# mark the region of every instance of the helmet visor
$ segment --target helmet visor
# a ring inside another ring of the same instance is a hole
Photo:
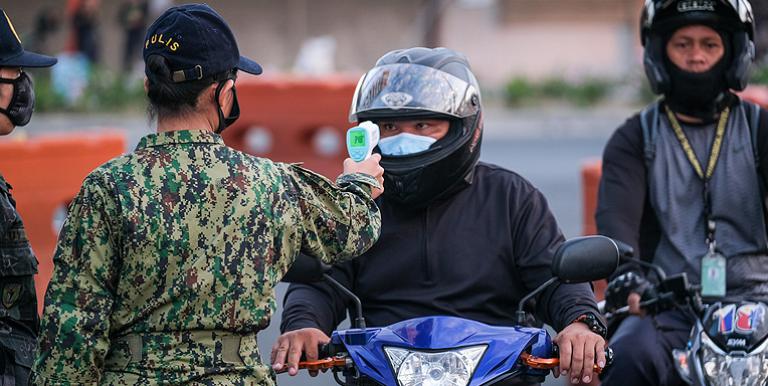
[[[473,85],[450,74],[422,65],[401,63],[379,66],[371,70],[362,77],[355,93],[350,112],[350,121],[358,121],[361,114],[365,115],[366,119],[402,116],[414,114],[431,114],[462,118],[477,114],[480,106],[479,95]]]

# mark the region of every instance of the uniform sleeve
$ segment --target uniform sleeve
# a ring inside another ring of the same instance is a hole
[[[643,217],[646,206],[647,176],[643,151],[643,141],[639,115],[628,121],[614,133],[606,145],[603,156],[602,171],[598,194],[598,202],[595,216],[598,233],[615,239],[628,244],[634,248],[636,257],[648,254],[640,252]],[[616,274],[631,270],[641,273],[641,269],[633,264],[624,263]]]
[[[379,237],[381,225],[380,211],[370,195],[371,187],[381,187],[373,177],[363,174],[344,175],[339,178],[336,184],[313,172],[291,164],[289,174],[293,180],[302,219],[303,229],[301,248],[302,253],[319,258],[326,263],[331,264],[357,256],[368,250]]]
[[[284,301],[281,328],[282,333],[303,328],[317,328],[330,336],[331,332],[345,319],[348,304],[346,295],[341,293],[325,281],[309,284],[291,284],[286,293]],[[329,273],[335,279],[346,288],[352,289],[354,281],[354,268],[352,260],[334,266]]]
[[[564,240],[562,235],[544,197],[538,190],[533,189],[524,197],[516,198],[515,212],[513,216],[513,242],[519,276],[524,283],[526,290],[532,291],[552,277],[551,268],[552,259],[557,249]],[[536,298],[536,312],[539,317],[559,331],[582,314],[589,312],[599,315],[593,293],[588,283],[580,284],[562,284],[550,286]]]
[[[116,205],[105,187],[104,179],[97,174],[91,174],[85,180],[80,191],[69,208],[68,215],[60,234],[54,258],[54,273],[47,289],[38,346],[39,351],[34,370],[37,378],[33,384],[42,385],[71,384],[94,384],[98,381],[109,346],[110,313],[113,305],[117,282],[118,229],[110,222],[119,216]]]

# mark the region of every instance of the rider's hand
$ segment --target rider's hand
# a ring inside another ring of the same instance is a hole
[[[343,174],[363,173],[374,177],[379,183],[383,187],[384,182],[383,177],[384,169],[379,164],[381,159],[381,155],[377,153],[373,153],[368,159],[360,162],[356,162],[350,158],[345,159],[343,163]],[[372,198],[376,198],[383,193],[383,189],[372,189]]]
[[[274,344],[271,350],[271,360],[272,366],[275,371],[280,371],[287,365],[289,375],[293,376],[298,373],[298,364],[301,358],[302,353],[305,353],[305,357],[307,361],[318,360],[318,345],[330,342],[330,338],[320,330],[315,328],[304,328],[298,330],[287,332],[281,335]],[[310,376],[316,376],[318,371],[310,371]]]
[[[642,296],[635,292],[631,292],[627,298],[627,303],[629,307],[629,314],[635,315],[643,317],[646,315],[646,311],[640,307],[640,304]]]
[[[588,326],[583,323],[576,322],[570,324],[557,335],[554,340],[559,347],[560,357],[559,374],[555,372],[555,376],[563,375],[567,375],[573,384],[588,383],[594,378],[593,371],[593,367],[596,363],[601,368],[605,367],[606,361],[605,355],[606,341],[599,335],[591,331]]]

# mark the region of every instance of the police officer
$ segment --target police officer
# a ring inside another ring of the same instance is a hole
[[[373,200],[380,192],[382,172],[377,156],[359,164],[347,159],[343,174],[335,184],[306,169],[244,154],[225,146],[219,133],[235,121],[239,112],[235,88],[237,70],[259,75],[262,67],[239,54],[235,38],[222,17],[206,5],[193,4],[170,8],[149,27],[144,45],[146,85],[152,115],[157,117],[157,133],[143,137],[134,152],[111,160],[90,173],[70,208],[54,257],[55,270],[46,295],[38,357],[35,364],[36,384],[178,384],[194,382],[210,385],[273,385],[270,369],[261,364],[255,334],[267,326],[274,308],[274,287],[301,251],[331,263],[363,253],[379,235],[380,214]]]
[[[16,209],[14,200],[10,193],[11,187],[0,174],[0,379],[0,385],[26,385],[34,357],[35,345],[39,324],[36,295],[33,277],[37,272],[37,261],[29,244],[22,221]],[[55,64],[57,60],[51,57],[25,51],[8,15],[2,9],[0,20],[0,135],[8,135],[18,126],[24,126],[29,122],[33,112],[35,99],[32,81],[22,68],[39,67],[49,67]]]
[[[450,49],[416,47],[388,52],[364,75],[353,98],[350,121],[372,120],[379,124],[381,137],[378,148],[384,168],[385,193],[379,201],[383,224],[381,240],[359,259],[335,266],[331,273],[334,278],[355,292],[362,300],[364,316],[370,326],[384,326],[414,317],[436,315],[453,315],[494,325],[514,325],[515,306],[523,296],[552,277],[550,268],[552,257],[563,237],[543,195],[519,174],[479,161],[483,125],[480,89],[465,56]],[[591,329],[602,330],[592,292],[588,284],[552,286],[537,297],[537,315],[561,332],[556,339],[561,349],[562,372],[576,383],[592,381],[592,364],[604,363],[604,339]],[[281,329],[284,333],[272,347],[273,368],[295,374],[301,352],[306,351],[308,360],[317,357],[317,343],[326,343],[331,332],[344,319],[347,307],[345,296],[324,283],[310,285],[291,284],[286,295]]]
[[[691,282],[702,285],[702,295],[709,300],[768,300],[768,243],[765,220],[765,183],[768,179],[768,112],[741,100],[729,90],[743,90],[748,80],[748,69],[754,57],[753,22],[750,3],[745,0],[647,0],[641,22],[646,72],[653,90],[664,97],[629,120],[614,133],[605,148],[596,219],[599,232],[632,245],[640,258],[660,266],[669,274],[685,272]],[[628,303],[633,314],[621,323],[610,343],[617,353],[615,364],[605,375],[603,385],[675,385],[681,383],[671,359],[671,349],[684,348],[693,323],[682,311],[671,311],[644,318],[639,304],[643,296],[651,296],[652,286],[642,267],[630,263],[622,266],[617,277],[609,283],[606,296],[609,310]]]

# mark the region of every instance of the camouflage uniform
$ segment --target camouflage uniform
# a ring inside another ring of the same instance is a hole
[[[0,343],[0,385],[26,385],[35,355],[35,340],[37,335],[39,322],[38,318],[36,294],[33,277],[37,272],[37,262],[27,238],[22,221],[15,207],[15,202],[10,193],[11,186],[0,175]]]
[[[360,173],[339,177],[336,186],[326,179],[303,168],[251,156],[226,147],[219,135],[200,131],[176,131],[145,136],[133,153],[117,158],[91,172],[71,206],[54,257],[55,271],[46,294],[39,355],[35,363],[36,384],[85,384],[118,385],[148,384],[273,385],[275,379],[268,366],[261,364],[255,334],[266,327],[275,308],[274,287],[301,251],[331,263],[358,255],[373,245],[380,232],[380,211],[370,197],[370,186],[379,186],[374,178]]]

